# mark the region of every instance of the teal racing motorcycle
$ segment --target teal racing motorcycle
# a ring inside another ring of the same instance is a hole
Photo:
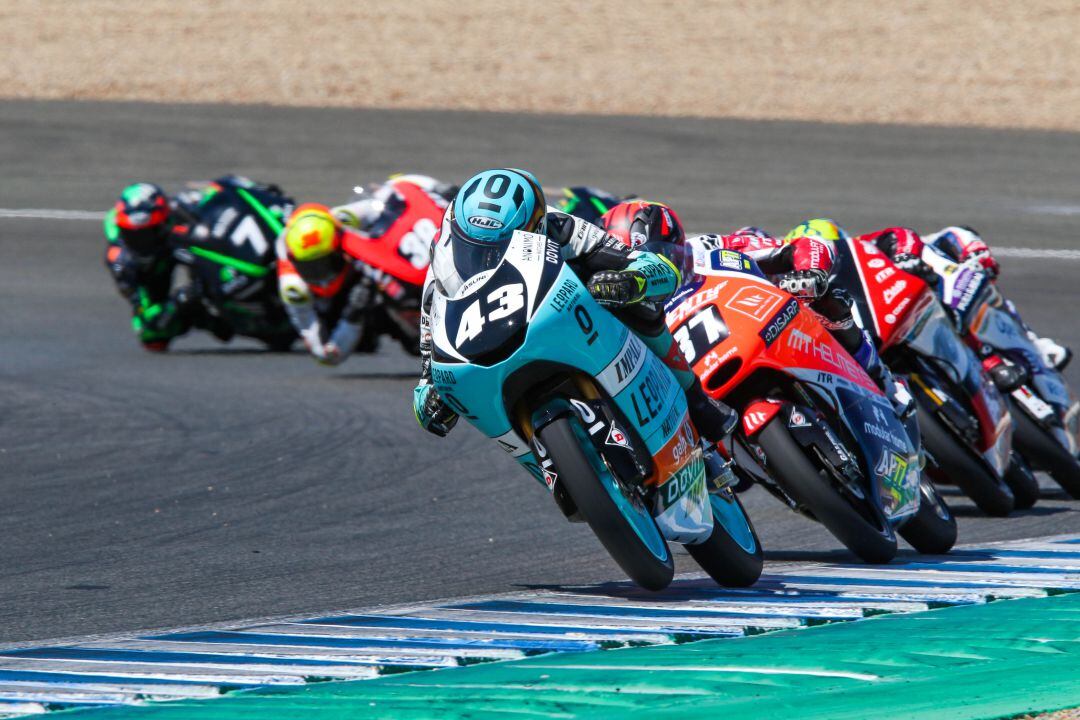
[[[636,583],[650,590],[662,590],[673,578],[674,564],[668,542],[680,543],[714,580],[725,586],[749,586],[761,575],[763,552],[753,526],[726,480],[731,477],[712,449],[705,450],[689,417],[684,393],[673,374],[621,321],[599,305],[563,258],[559,246],[542,235],[517,231],[503,253],[478,250],[469,274],[449,289],[437,281],[430,311],[432,338],[432,382],[444,401],[547,486],[560,510],[569,520],[586,522],[618,565]]]

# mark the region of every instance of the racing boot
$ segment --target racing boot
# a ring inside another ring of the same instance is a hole
[[[685,390],[690,418],[701,436],[714,443],[722,443],[730,436],[738,424],[739,416],[733,409],[724,403],[709,396],[695,379],[695,383]]]
[[[749,488],[752,483],[737,477],[733,471],[733,434],[739,423],[739,414],[728,405],[711,397],[704,391],[699,382],[695,381],[686,391],[689,414],[699,433],[709,492],[716,492],[730,486],[734,492],[741,492]]]
[[[1058,343],[1049,338],[1041,337],[1032,331],[1028,329],[1028,336],[1042,355],[1045,362],[1050,366],[1059,371],[1063,370],[1071,360],[1072,354],[1069,348]]]
[[[1017,320],[1025,331],[1027,336],[1042,356],[1044,362],[1049,366],[1059,371],[1063,370],[1071,360],[1072,354],[1069,348],[1060,344],[1049,338],[1041,337],[1030,328],[1020,315],[1019,310],[1013,302],[1006,299],[1004,303],[1004,309]]]

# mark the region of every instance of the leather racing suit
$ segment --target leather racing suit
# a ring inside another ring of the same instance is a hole
[[[1000,273],[1000,266],[989,246],[976,231],[969,227],[961,226],[950,226],[924,237],[927,247],[958,263],[976,261],[995,283]],[[1072,353],[1070,349],[1048,337],[1040,336],[1023,321],[1016,306],[1009,299],[1003,299],[1005,309],[1021,324],[1029,338],[1036,346],[1047,364],[1060,370],[1064,369],[1071,359]]]
[[[332,208],[331,212],[342,225],[345,237],[342,246],[348,268],[334,281],[322,286],[307,284],[289,258],[282,234],[277,241],[279,291],[290,319],[309,351],[322,364],[337,365],[354,352],[371,353],[377,351],[380,335],[387,334],[399,341],[407,352],[419,354],[417,320],[421,288],[399,280],[375,264],[363,261],[350,249],[390,234],[401,235],[396,252],[415,268],[426,269],[429,261],[429,251],[442,212],[453,198],[455,187],[421,175],[400,175],[364,193],[360,199]],[[398,227],[402,223],[409,223],[409,228]]]
[[[809,306],[821,316],[822,323],[889,397],[901,420],[909,417],[914,410],[914,399],[903,383],[896,379],[880,359],[872,341],[854,317],[852,310],[854,301],[846,290],[833,284],[835,251],[829,242],[809,237],[801,237],[787,244],[757,228],[745,227],[729,235],[706,234],[688,238],[686,242],[697,253],[720,249],[733,250],[744,253],[754,260],[763,273],[782,289],[808,302]]]
[[[230,225],[219,232],[219,221],[233,210],[230,216],[240,218],[248,209],[248,203],[239,193],[247,193],[280,219],[287,216],[293,203],[276,185],[257,183],[240,176],[230,175],[219,178],[202,189],[185,191],[169,199],[170,211],[164,237],[157,251],[150,255],[135,253],[125,246],[116,222],[116,209],[109,210],[103,222],[107,243],[104,262],[119,292],[132,306],[132,328],[145,348],[154,351],[165,351],[171,341],[194,328],[206,330],[224,342],[233,338],[234,330],[225,319],[206,311],[197,284],[189,284],[173,289],[174,274],[178,265],[186,264],[184,258],[192,259],[189,247],[203,245],[219,234],[229,235],[236,225]],[[238,287],[233,292],[243,295],[246,288]],[[247,277],[237,276],[234,282],[245,282]]]

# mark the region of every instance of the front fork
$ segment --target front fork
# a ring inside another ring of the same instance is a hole
[[[830,468],[834,478],[845,485],[854,496],[866,499],[866,482],[856,460],[844,446],[832,429],[818,420],[814,410],[797,406],[793,402],[770,399],[749,403],[743,414],[743,424],[740,441],[736,446],[735,458],[739,475],[758,482],[794,510],[801,511],[800,507],[775,481],[767,471],[768,459],[759,445],[753,439],[758,431],[775,418],[786,425],[793,439],[808,452],[819,457],[822,462]]]
[[[563,401],[551,401],[533,413],[528,426],[538,431],[556,419],[574,413],[581,421],[595,450],[608,464],[616,476],[633,487],[642,488],[651,473],[651,464],[646,464],[636,451],[630,438],[604,402],[599,399],[571,399]],[[556,503],[565,516],[572,521],[583,521],[573,500],[559,481],[553,462],[540,440],[537,432],[533,432],[530,443],[544,480]]]

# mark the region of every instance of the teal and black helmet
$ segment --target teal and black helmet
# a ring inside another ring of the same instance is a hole
[[[453,239],[478,244],[503,245],[512,237],[514,230],[543,233],[546,214],[546,202],[543,191],[535,177],[529,172],[517,169],[501,168],[479,172],[464,183],[454,199],[450,221]]]

